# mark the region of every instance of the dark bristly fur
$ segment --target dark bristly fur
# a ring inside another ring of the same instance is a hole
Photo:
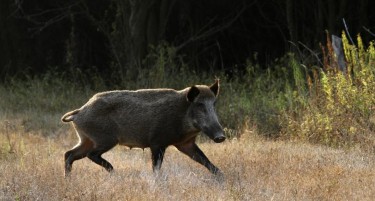
[[[80,108],[67,113],[60,119],[64,122],[72,122],[80,141],[75,147],[65,153],[65,175],[70,174],[73,162],[82,158],[87,157],[108,171],[113,169],[112,165],[107,161],[100,156],[118,144],[130,147],[150,148],[152,155],[152,166],[154,171],[160,169],[165,151],[168,146],[173,145],[179,150],[207,168],[214,174],[221,174],[219,169],[212,164],[195,143],[196,136],[201,131],[217,143],[224,141],[225,137],[214,108],[214,103],[219,92],[219,79],[211,86],[197,85],[178,91],[171,89],[145,89],[134,91],[123,90],[103,92],[95,95],[84,105]]]

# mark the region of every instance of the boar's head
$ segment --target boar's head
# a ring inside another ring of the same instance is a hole
[[[190,104],[188,111],[188,116],[189,120],[195,128],[201,131],[214,141],[217,143],[223,142],[226,139],[221,125],[220,125],[215,109],[215,105],[216,99],[219,93],[219,79],[214,84],[210,86],[202,86],[200,85],[196,86],[192,86],[189,90],[186,96],[187,100]]]

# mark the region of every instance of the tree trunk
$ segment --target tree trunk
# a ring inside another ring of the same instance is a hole
[[[150,0],[148,1],[135,1],[131,2],[131,13],[129,18],[130,42],[130,57],[128,62],[126,66],[131,72],[132,70],[131,74],[136,74],[136,69],[142,68],[142,62],[148,54],[148,48],[151,46],[156,46],[160,41],[165,39],[165,33],[167,24],[170,16],[170,12],[173,6],[174,6],[175,0]]]
[[[288,27],[290,38],[290,39],[292,42],[296,42],[298,39],[297,37],[298,35],[296,27],[296,24],[294,20],[295,17],[294,6],[293,0],[287,0],[286,3],[286,14]]]
[[[131,4],[131,13],[129,21],[130,35],[131,41],[130,39],[131,44],[130,48],[131,48],[130,62],[131,68],[137,68],[141,67],[141,60],[145,57],[147,50],[147,26],[148,16],[152,7],[157,0],[152,0],[148,1],[133,1]]]
[[[14,18],[10,17],[12,13],[16,8],[12,4],[12,0],[6,0],[1,2],[0,5],[0,45],[0,76],[7,75],[5,74],[11,73],[10,71],[16,72],[18,67],[18,63],[23,63],[23,58],[16,56],[23,56],[17,54],[17,49],[21,49],[18,43],[20,41],[18,35],[17,27],[15,27],[16,22],[15,22]]]

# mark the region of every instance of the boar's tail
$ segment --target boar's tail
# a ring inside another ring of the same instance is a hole
[[[78,109],[71,111],[67,113],[64,115],[63,116],[61,119],[62,122],[69,122],[74,120],[74,116],[72,116],[78,113],[79,113],[80,110]]]

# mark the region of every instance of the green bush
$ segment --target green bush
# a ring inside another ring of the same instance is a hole
[[[325,144],[330,146],[349,147],[356,145],[372,149],[374,141],[373,132],[374,125],[373,121],[375,97],[373,94],[375,89],[374,70],[375,55],[374,44],[371,42],[366,50],[359,35],[356,46],[350,45],[344,33],[342,35],[347,68],[347,72],[337,71],[337,64],[335,60],[335,55],[330,45],[326,45],[328,50],[325,54],[325,64],[321,70],[314,72],[314,78],[309,77],[309,94],[306,107],[299,111],[298,115],[294,116],[288,116],[284,129],[284,134],[290,137],[307,140],[311,142]]]

